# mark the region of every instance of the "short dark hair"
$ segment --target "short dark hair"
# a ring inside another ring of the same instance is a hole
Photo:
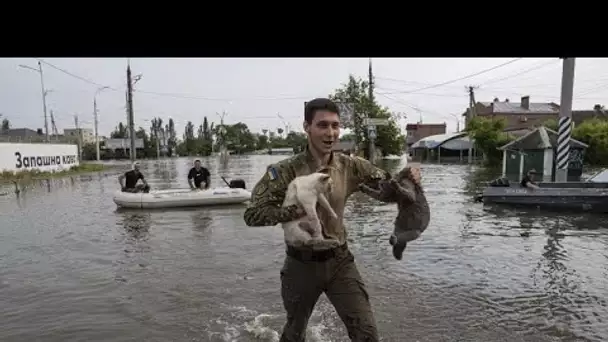
[[[305,108],[304,116],[305,120],[308,124],[311,124],[317,111],[325,110],[340,115],[338,105],[330,99],[326,98],[316,98],[306,103]]]
[[[201,162],[198,158],[197,160],[196,158],[195,163],[198,162],[200,163]]]

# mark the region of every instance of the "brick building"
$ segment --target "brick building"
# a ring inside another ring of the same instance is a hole
[[[446,123],[436,124],[432,124],[418,123],[416,124],[407,124],[406,127],[407,136],[406,137],[406,143],[408,147],[419,140],[429,136],[441,134],[446,134]]]
[[[491,102],[477,102],[475,108],[476,116],[490,118],[502,118],[506,120],[506,125],[505,130],[516,130],[537,127],[549,120],[558,120],[560,107],[557,103],[551,102],[530,102],[530,96],[523,96],[519,102],[511,102],[508,98],[501,102],[497,97]],[[594,110],[572,110],[572,118],[575,124],[579,124],[583,121],[593,117],[608,118],[608,114],[600,104],[594,106]],[[461,115],[465,117],[465,128],[468,123],[468,116],[469,108]]]

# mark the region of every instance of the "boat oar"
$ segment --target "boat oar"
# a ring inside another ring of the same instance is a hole
[[[230,183],[222,176],[220,176],[223,181],[225,182],[228,187],[230,187]]]

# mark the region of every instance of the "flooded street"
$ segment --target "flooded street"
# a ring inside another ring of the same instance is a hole
[[[163,210],[117,210],[111,196],[119,187],[116,177],[93,174],[45,182],[21,194],[0,197],[0,341],[277,341],[285,320],[280,295],[279,271],[285,255],[280,227],[246,227],[242,219],[244,206]],[[485,207],[472,201],[475,184],[484,177],[464,166],[423,165],[422,176],[432,210],[431,224],[421,239],[407,246],[402,262],[393,259],[388,241],[396,211],[395,205],[383,205],[357,193],[350,198],[345,215],[351,248],[369,290],[382,341],[608,341],[608,218],[580,214],[570,215]],[[220,176],[244,179],[250,190],[269,164],[285,156],[234,157],[224,166],[216,158],[202,159],[212,173],[212,186],[223,186]],[[142,161],[142,170],[152,188],[187,187],[187,173],[191,159],[173,159],[160,161]],[[346,331],[325,296],[321,297],[309,324],[308,341],[349,341]],[[385,161],[385,167],[393,172],[401,166],[400,161]]]

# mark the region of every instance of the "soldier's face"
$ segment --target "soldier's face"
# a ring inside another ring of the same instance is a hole
[[[340,120],[337,113],[326,111],[317,111],[314,116],[311,125],[304,121],[304,128],[308,135],[310,144],[318,151],[325,154],[330,153],[338,141],[339,133],[340,135]]]

